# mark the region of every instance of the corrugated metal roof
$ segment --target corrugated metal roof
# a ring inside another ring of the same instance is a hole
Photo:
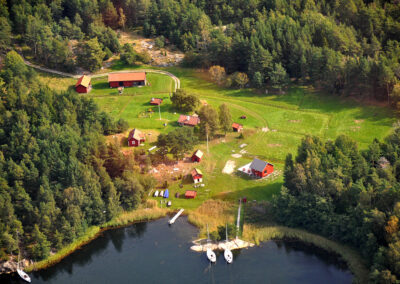
[[[112,82],[129,81],[142,81],[146,80],[146,73],[144,72],[133,72],[129,73],[110,73],[108,76],[108,82]]]

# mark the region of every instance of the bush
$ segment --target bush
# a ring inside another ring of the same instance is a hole
[[[159,36],[161,37],[157,37],[155,40],[155,46],[159,48],[163,48],[165,45],[165,40],[164,36]]]

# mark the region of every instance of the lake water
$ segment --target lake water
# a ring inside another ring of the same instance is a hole
[[[188,223],[186,218],[179,218],[173,226],[167,226],[167,218],[155,221],[137,224],[128,227],[105,231],[102,235],[49,269],[39,271],[30,274],[33,283],[158,283],[297,283],[351,283],[354,276],[333,257],[317,249],[308,247],[296,242],[271,241],[264,243],[260,246],[234,252],[234,263],[227,265],[222,254],[217,255],[217,264],[210,265],[204,253],[198,253],[190,250],[191,242],[197,235],[197,229]],[[0,280],[10,283],[24,283],[16,277],[2,276]]]

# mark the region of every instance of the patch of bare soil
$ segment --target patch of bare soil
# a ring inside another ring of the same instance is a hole
[[[150,54],[152,59],[149,65],[163,67],[178,65],[182,61],[184,57],[184,53],[178,50],[175,45],[169,44],[164,47],[166,48],[160,48],[156,47],[154,39],[146,38],[134,33],[120,31],[120,41],[121,45],[128,43],[132,44],[134,48],[137,52],[142,52],[146,51]]]
[[[349,128],[354,132],[359,131],[361,127],[359,126],[353,126]]]
[[[300,120],[288,120],[289,122],[294,123],[299,123],[302,121]]]
[[[228,174],[232,174],[234,172],[236,164],[236,162],[232,160],[228,160],[226,163],[224,169],[223,167],[222,173]]]
[[[281,144],[267,144],[268,147],[280,147],[283,145]]]
[[[354,120],[355,123],[358,124],[362,123],[365,121],[362,119],[358,120]]]
[[[160,164],[152,168],[149,173],[160,183],[166,181],[171,181],[176,180],[189,174],[192,169],[192,168],[196,165],[191,162],[189,156],[182,161],[177,162],[169,164]]]
[[[263,128],[262,129],[263,132],[268,132],[269,130],[268,126],[267,126]]]

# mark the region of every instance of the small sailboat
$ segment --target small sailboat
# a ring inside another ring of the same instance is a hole
[[[21,270],[19,265],[20,263],[20,253],[19,251],[18,255],[17,272],[20,277],[24,280],[30,283],[31,281],[31,279],[27,273],[25,273],[22,269]],[[18,244],[19,242],[19,237],[18,239]]]
[[[213,252],[211,248],[207,248],[207,249],[206,253],[207,257],[211,263],[215,263],[216,261],[216,256],[214,252]],[[207,237],[208,235],[207,244],[211,243],[210,242],[208,226],[208,223],[207,226]]]
[[[228,264],[229,262],[229,264],[233,262],[233,256],[232,251],[228,248],[226,247],[224,251],[224,257],[227,262]],[[228,239],[227,224],[226,227],[226,243],[228,243]]]

